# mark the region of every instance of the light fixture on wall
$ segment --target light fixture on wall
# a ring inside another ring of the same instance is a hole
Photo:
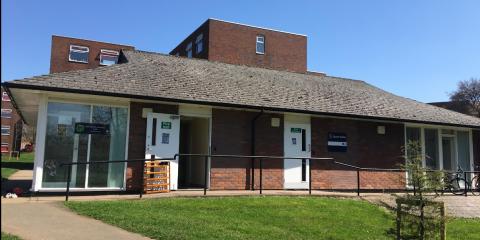
[[[279,127],[280,125],[280,118],[271,118],[271,126],[274,127]]]
[[[385,135],[386,131],[385,126],[377,126],[377,134],[384,135]]]
[[[147,114],[154,111],[153,110],[152,108],[143,108],[142,111],[142,118],[147,118]]]

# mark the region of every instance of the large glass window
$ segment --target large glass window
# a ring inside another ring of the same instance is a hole
[[[417,157],[419,157],[414,154],[419,154],[420,151],[421,153],[421,129],[419,128],[407,127],[406,130],[406,136],[407,144],[406,148],[407,156],[410,159]]]
[[[458,159],[458,164],[463,170],[468,171],[470,170],[470,143],[469,132],[465,131],[457,131],[457,139]]]
[[[439,145],[438,134],[438,130],[436,129],[425,129],[425,159],[426,167],[432,169],[439,169],[439,157],[438,159],[439,151],[438,147]]]
[[[48,106],[47,121],[47,128],[43,172],[43,178],[42,187],[47,188],[57,188],[66,186],[65,176],[68,168],[60,166],[62,163],[117,160],[124,160],[125,156],[125,152],[127,121],[127,108],[123,108],[96,106],[77,104],[49,102]],[[113,163],[109,164],[93,164],[87,167],[86,165],[75,165],[71,167],[71,187],[83,188],[88,187],[122,187],[124,179],[124,164]],[[81,124],[86,125],[93,124],[99,124],[109,130],[102,133],[75,133],[75,124]]]

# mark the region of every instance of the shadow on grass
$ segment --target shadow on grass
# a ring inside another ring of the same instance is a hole
[[[2,168],[8,168],[22,170],[32,170],[33,168],[33,163],[19,162],[2,162],[1,165]]]

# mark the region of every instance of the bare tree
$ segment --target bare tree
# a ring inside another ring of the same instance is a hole
[[[480,79],[476,78],[472,78],[469,80],[461,81],[458,83],[458,87],[456,91],[452,92],[450,95],[450,99],[453,101],[458,101],[467,103],[470,108],[472,109],[473,113],[480,117]]]

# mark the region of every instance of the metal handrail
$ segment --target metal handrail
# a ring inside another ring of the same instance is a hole
[[[205,167],[204,190],[204,196],[207,192],[208,172],[208,159],[217,157],[240,158],[248,158],[259,159],[260,171],[260,186],[259,193],[262,194],[263,188],[263,179],[262,175],[263,171],[262,163],[262,159],[309,159],[309,194],[311,195],[312,184],[311,177],[312,177],[311,170],[311,160],[333,160],[333,158],[304,157],[286,157],[282,156],[252,155],[235,155],[217,154],[219,155],[211,154],[186,154],[176,153],[173,158],[166,158],[144,159],[135,159],[119,160],[105,161],[83,162],[79,162],[63,163],[59,165],[63,167],[67,167],[67,174],[66,178],[67,184],[65,195],[65,201],[68,201],[70,193],[71,171],[71,167],[67,166],[79,165],[102,164],[118,163],[139,162],[145,163],[145,161],[157,160],[166,161],[172,161],[176,160],[179,156],[191,156],[204,157],[205,161]],[[143,194],[143,186],[140,190],[139,197],[142,198]],[[142,166],[142,173],[144,172],[144,163]],[[143,182],[143,174],[141,174],[141,178]]]
[[[339,165],[356,169],[357,177],[357,196],[360,196],[360,189],[361,191],[360,182],[360,171],[380,171],[403,172],[407,172],[409,171],[405,169],[393,168],[369,168],[361,167],[341,162],[335,161],[332,163]],[[451,174],[455,174],[459,173],[459,171],[455,171],[435,170],[424,170],[427,172],[434,172],[441,171],[445,173]],[[466,171],[462,170],[461,172],[463,175],[466,182],[467,180],[467,173],[480,173],[480,171]],[[464,195],[467,196],[468,194],[467,184],[465,184],[464,191]],[[415,187],[414,189],[414,194],[415,192]]]
[[[311,171],[311,160],[334,160],[333,158],[327,157],[320,158],[318,157],[291,157],[279,156],[257,155],[240,155],[218,154],[175,154],[174,157],[175,158],[178,156],[190,156],[205,157],[205,170],[204,191],[204,195],[206,195],[207,183],[208,167],[207,165],[209,156],[213,158],[215,157],[236,158],[240,158],[259,159],[259,164],[260,170],[259,174],[260,182],[259,194],[263,194],[263,178],[262,176],[263,172],[262,163],[262,159],[296,159],[300,160],[305,159],[309,159],[309,195],[311,195],[312,184],[311,177],[312,176]],[[253,189],[254,183],[252,179],[252,187]]]
[[[67,170],[66,182],[67,182],[66,190],[65,195],[65,201],[68,201],[70,193],[71,171],[71,166],[76,165],[80,165],[101,164],[119,163],[138,162],[142,162],[142,174],[140,175],[143,182],[143,179],[144,165],[146,161],[159,160],[164,161],[168,161],[175,160],[175,158],[157,158],[155,159],[135,159],[104,161],[83,162],[79,162],[63,163],[59,165],[62,167],[68,167]],[[142,198],[143,194],[143,186],[140,190],[139,197]]]

